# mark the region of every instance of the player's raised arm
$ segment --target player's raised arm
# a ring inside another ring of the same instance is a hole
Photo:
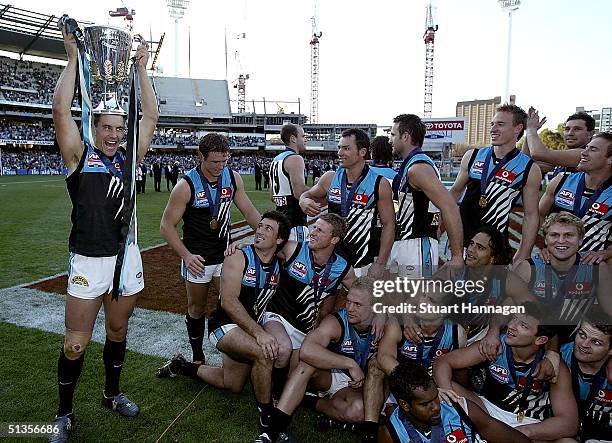
[[[157,99],[146,70],[146,66],[149,56],[147,42],[142,42],[138,47],[135,56],[141,90],[142,111],[143,115],[140,121],[139,133],[138,150],[137,157],[139,162],[143,158],[150,146],[152,140],[159,116],[157,103]]]

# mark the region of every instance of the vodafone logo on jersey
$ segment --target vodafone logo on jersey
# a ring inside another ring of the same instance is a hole
[[[496,178],[510,184],[514,181],[517,176],[517,174],[516,174],[503,168],[498,171],[495,175]]]
[[[435,358],[439,357],[449,352],[449,350],[447,349],[440,349],[436,350],[434,357]]]
[[[612,391],[605,389],[600,389],[595,399],[596,401],[603,402],[608,404],[612,404]]]
[[[592,286],[590,282],[575,282],[570,285],[568,289],[568,293],[575,296],[582,296],[590,294],[592,289]]]
[[[509,371],[502,366],[494,363],[489,364],[489,371],[494,378],[501,383],[505,384],[509,382]]]
[[[221,198],[224,199],[230,199],[232,196],[232,190],[230,187],[226,187],[221,189]]]
[[[449,435],[446,436],[446,442],[449,443],[468,443],[468,439],[463,430],[459,429],[452,431]]]
[[[278,283],[279,279],[277,274],[272,274],[270,278],[270,284],[273,285],[278,285]]]
[[[542,390],[542,384],[539,380],[534,380],[532,386],[531,391],[535,394],[539,394]],[[527,382],[527,377],[525,376],[519,376],[518,384],[521,389],[524,388]]]
[[[594,202],[591,206],[589,210],[589,212],[591,212],[603,217],[604,216],[606,215],[609,209],[609,206],[605,204],[597,202]]]
[[[365,194],[354,194],[352,202],[355,204],[361,205],[363,206],[367,205],[369,198],[369,196]]]

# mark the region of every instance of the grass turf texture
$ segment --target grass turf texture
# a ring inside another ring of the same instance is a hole
[[[0,205],[2,212],[0,219],[0,270],[0,288],[19,284],[67,271],[68,241],[70,229],[70,214],[71,206],[63,176],[1,176],[0,181]],[[146,247],[165,242],[159,233],[159,223],[169,195],[162,180],[162,193],[155,193],[153,179],[148,178],[146,184],[146,193],[137,196],[139,246]],[[254,176],[244,174],[243,178],[248,196],[261,213],[273,207],[267,190],[254,192]],[[240,221],[243,217],[234,205],[232,212],[232,221]]]
[[[121,381],[121,389],[142,408],[140,415],[134,419],[125,418],[99,405],[104,381],[102,355],[103,345],[91,342],[86,352],[84,369],[75,394],[76,425],[73,431],[71,441],[142,441],[155,442],[172,422],[189,404],[205,385],[187,378],[157,379],[154,375],[155,369],[164,363],[161,359],[132,352],[127,353]],[[13,357],[0,361],[0,398],[4,399],[0,414],[0,422],[30,421],[45,422],[52,420],[55,413],[57,396],[56,375],[57,357],[63,338],[56,334],[0,323],[0,354]],[[206,386],[199,396],[163,437],[162,442],[189,442],[193,441],[216,442],[239,442],[252,441],[257,433],[257,418],[252,391],[248,386],[242,394],[234,395]],[[307,442],[356,441],[356,437],[345,432],[331,431],[320,433],[314,430],[315,415],[299,408],[290,429],[297,440]]]

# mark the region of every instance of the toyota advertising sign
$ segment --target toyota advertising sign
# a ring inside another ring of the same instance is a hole
[[[466,125],[465,118],[461,117],[448,117],[450,118],[430,119],[424,119],[422,120],[426,127],[427,131],[425,137],[425,141],[429,142],[450,143],[448,142],[458,143],[465,142],[465,129]]]

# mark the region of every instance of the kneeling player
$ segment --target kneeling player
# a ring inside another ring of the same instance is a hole
[[[280,265],[276,256],[277,250],[282,247],[289,237],[290,225],[287,217],[276,211],[271,211],[264,214],[255,234],[255,243],[227,257],[224,261],[221,277],[221,291],[219,304],[209,321],[209,340],[224,354],[222,368],[188,362],[181,356],[176,356],[158,371],[158,376],[165,377],[179,374],[201,379],[210,385],[236,393],[241,392],[250,374],[260,416],[261,427],[265,427],[272,405],[270,389],[273,362],[278,354],[278,344],[275,338],[264,330],[260,323],[267,304],[277,288],[280,272]]]
[[[375,353],[375,348],[371,326],[374,315],[372,308],[373,281],[365,276],[354,281],[347,297],[347,307],[327,316],[320,325],[307,335],[301,347],[299,364],[291,374],[277,407],[273,411],[270,432],[260,436],[256,442],[293,441],[286,433],[291,417],[303,398],[309,382],[313,388],[324,393],[325,398],[316,401],[315,408],[336,420],[353,423],[363,422],[364,412],[362,387],[366,378],[365,372],[369,361]]]

